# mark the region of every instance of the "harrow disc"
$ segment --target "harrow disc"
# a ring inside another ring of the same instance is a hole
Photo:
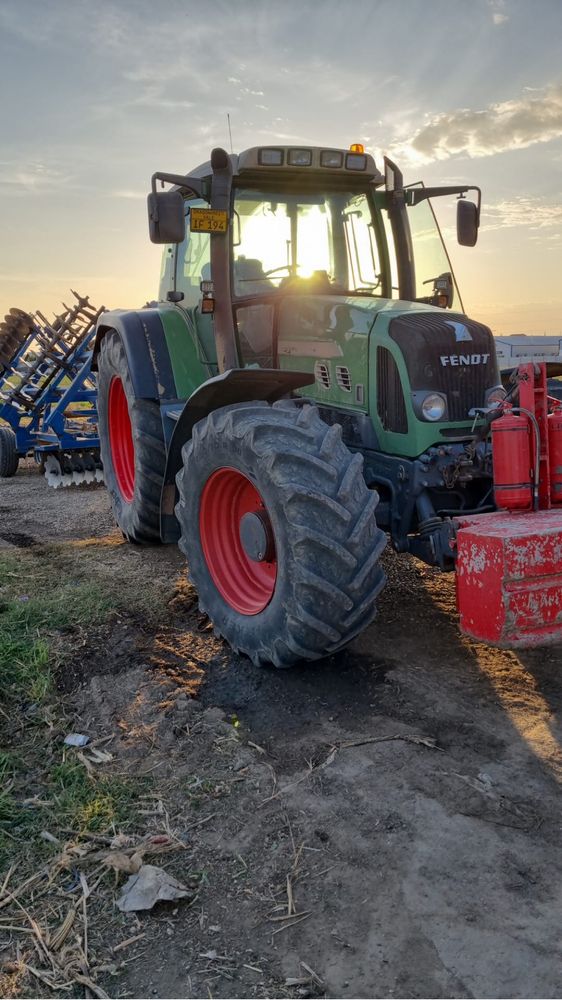
[[[32,332],[34,327],[33,319],[29,314],[20,309],[12,308],[5,316],[3,321],[0,325],[0,369],[7,367],[15,357]]]
[[[47,454],[43,461],[45,478],[49,486],[56,489],[62,487],[87,485],[104,482],[103,470],[98,450],[81,452],[60,452]]]

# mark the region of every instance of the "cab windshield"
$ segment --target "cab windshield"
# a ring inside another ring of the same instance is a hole
[[[465,311],[450,261],[434,210],[430,200],[424,200],[413,206],[409,206],[407,210],[414,253],[416,284],[416,301],[431,301],[432,293],[436,279],[445,274],[450,274],[453,291],[453,298],[451,304],[461,311]],[[422,187],[423,183],[410,185],[410,187]]]
[[[235,192],[233,235],[233,293],[238,298],[281,291],[304,290],[345,294],[370,294],[383,295],[387,292],[380,241],[369,197],[366,192],[282,193],[240,189]]]

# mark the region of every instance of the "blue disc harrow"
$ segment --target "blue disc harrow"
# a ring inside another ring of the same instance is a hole
[[[87,298],[72,291],[76,303],[70,307],[63,303],[64,311],[51,322],[40,312],[29,314],[17,309],[10,310],[0,328],[0,476],[15,475],[19,459],[31,454],[44,469],[49,486],[75,485],[103,480],[98,438],[95,373],[90,370],[97,319],[105,308],[95,309]]]

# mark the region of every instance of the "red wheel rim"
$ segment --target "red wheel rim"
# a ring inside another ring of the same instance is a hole
[[[124,500],[129,503],[133,500],[135,477],[135,458],[132,431],[127,399],[121,378],[115,376],[110,383],[108,405],[108,421],[112,463],[119,490]]]
[[[202,548],[209,572],[218,591],[231,608],[243,615],[256,615],[268,605],[274,592],[277,573],[277,559],[274,553],[270,561],[255,561],[249,557],[243,547],[240,535],[241,521],[245,514],[259,513],[267,518],[267,510],[259,492],[248,478],[235,469],[222,467],[212,474],[205,485],[201,498],[199,523]]]

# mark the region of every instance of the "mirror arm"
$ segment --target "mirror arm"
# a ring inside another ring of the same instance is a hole
[[[456,194],[462,198],[469,191],[475,191],[477,194],[477,210],[478,224],[480,220],[481,190],[478,186],[471,185],[463,186],[424,187],[418,188],[407,188],[404,193],[407,205],[412,207],[427,199]]]
[[[202,186],[199,180],[187,176],[163,172],[156,172],[152,175],[151,182],[151,189],[154,196],[157,192],[157,182],[161,182],[162,186],[166,183],[172,184],[186,191],[190,191],[199,197],[202,197]],[[154,222],[158,223],[157,199],[155,199],[153,205],[152,217]]]

